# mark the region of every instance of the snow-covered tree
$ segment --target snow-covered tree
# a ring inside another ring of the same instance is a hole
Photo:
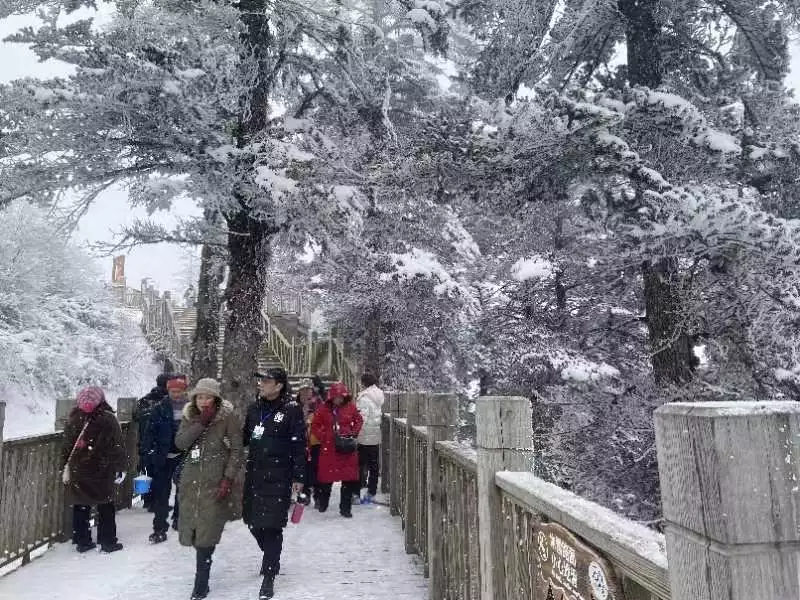
[[[104,287],[92,258],[69,240],[64,231],[54,224],[48,213],[21,201],[16,201],[0,212],[0,394],[16,403],[27,396],[32,410],[45,409],[57,398],[71,396],[82,386],[92,384],[103,386],[112,398],[117,395],[136,395],[152,383],[156,369],[152,353],[140,329],[140,315],[130,315],[112,309],[110,294]]]

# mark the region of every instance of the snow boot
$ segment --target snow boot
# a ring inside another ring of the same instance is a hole
[[[263,558],[259,574],[261,576],[265,576],[267,572],[266,558]],[[280,563],[278,562],[274,571],[274,575],[276,576],[280,574]]]
[[[209,548],[196,548],[196,572],[193,590],[191,600],[200,600],[206,598],[210,590],[209,586],[210,570],[212,562],[211,557],[214,551],[214,547]]]
[[[106,553],[111,553],[116,552],[123,549],[123,544],[117,542],[109,544],[103,544],[101,547],[101,552]]]
[[[172,522],[172,528],[174,531],[178,531],[179,529],[179,524],[177,519],[173,519]]]
[[[350,509],[345,509],[347,510],[340,510],[340,515],[345,518],[352,518],[352,513]]]
[[[87,543],[76,543],[76,549],[78,553],[84,553],[95,549],[97,546],[95,543],[91,541]]]
[[[167,536],[166,532],[155,532],[150,535],[148,539],[151,544],[158,544],[167,541]]]
[[[271,600],[274,596],[274,576],[265,576],[260,589],[259,596],[259,600]]]

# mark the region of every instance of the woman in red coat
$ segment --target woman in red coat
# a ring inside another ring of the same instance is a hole
[[[343,382],[336,382],[329,388],[326,402],[316,410],[310,431],[320,442],[320,453],[317,477],[319,488],[319,512],[325,512],[328,507],[333,483],[337,481],[342,482],[340,501],[340,514],[347,519],[352,517],[351,507],[353,495],[360,493],[360,477],[356,438],[360,432],[363,422],[362,416],[353,402],[351,393]],[[336,443],[337,434],[340,439],[339,449]]]

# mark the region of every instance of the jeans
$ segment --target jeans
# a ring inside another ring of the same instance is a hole
[[[153,479],[151,485],[152,500],[154,511],[153,528],[154,532],[166,532],[168,528],[169,502],[172,489],[173,477],[176,469],[180,463],[181,457],[167,458],[165,465],[157,469],[153,468],[149,470]],[[177,519],[178,513],[177,495],[172,519]]]
[[[359,445],[359,461],[361,481],[360,482],[360,488],[367,487],[369,496],[374,496],[377,494],[378,482],[380,471],[380,445]]]
[[[115,508],[113,503],[101,504],[97,506],[98,515],[97,526],[97,541],[102,546],[108,546],[117,543],[115,516]],[[91,510],[91,506],[87,505],[73,505],[73,540],[80,545],[88,545],[92,543],[92,536],[90,526]]]

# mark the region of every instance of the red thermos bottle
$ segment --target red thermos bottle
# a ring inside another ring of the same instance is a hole
[[[307,503],[307,496],[301,492],[297,497],[297,501],[295,503],[291,514],[290,519],[293,524],[297,524],[301,521],[305,506]]]

